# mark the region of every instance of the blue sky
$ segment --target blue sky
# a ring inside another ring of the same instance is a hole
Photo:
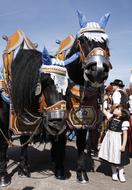
[[[98,22],[99,20],[105,13],[110,12],[111,14],[110,18],[107,24],[106,30],[109,37],[109,46],[111,54],[111,61],[113,68],[106,83],[107,84],[112,81],[116,78],[122,79],[127,86],[129,84],[130,74],[130,70],[132,67],[132,57],[131,59],[132,51],[132,0],[67,0],[5,0],[0,0],[0,61],[2,65],[2,53],[6,45],[5,41],[1,38],[3,34],[10,35],[14,32],[19,28],[24,31],[27,36],[32,39],[33,42],[37,42],[39,46],[38,49],[42,51],[44,45],[46,46],[50,53],[54,53],[58,47],[55,41],[58,39],[62,39],[71,34],[75,35],[79,30],[79,24],[76,12],[77,9],[84,13],[88,21],[94,21]]]

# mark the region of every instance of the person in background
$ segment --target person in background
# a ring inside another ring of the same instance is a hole
[[[121,105],[125,108],[128,109],[128,97],[124,90],[125,85],[124,85],[122,80],[118,79],[115,79],[114,81],[109,84],[112,85],[113,89],[112,100],[112,107],[110,108],[114,109],[117,105]]]
[[[103,99],[102,110],[105,109],[105,110],[109,110],[111,109],[112,99],[113,87],[110,85],[108,85],[105,89]],[[104,114],[103,115],[102,120],[101,131],[100,129],[100,134],[98,142],[98,148],[100,147],[100,143],[101,144],[103,139],[108,127],[108,120]]]
[[[101,145],[99,152],[98,157],[109,162],[111,164],[112,174],[112,180],[117,181],[118,181],[118,175],[121,182],[126,182],[125,176],[124,173],[124,165],[127,165],[129,162],[129,158],[127,148],[127,131],[130,125],[129,122],[129,113],[127,109],[123,108],[123,106],[119,105],[117,106],[116,106],[112,113],[104,109],[103,112],[109,121],[109,124],[108,129],[104,138]]]
[[[132,157],[132,92],[130,95],[129,93],[129,98],[128,102],[130,114],[130,126],[128,130],[128,146],[129,156]]]

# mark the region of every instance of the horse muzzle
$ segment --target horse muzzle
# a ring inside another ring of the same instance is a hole
[[[89,81],[92,86],[95,87],[100,87],[107,79],[109,74],[110,66],[109,60],[106,57],[99,55],[95,56],[91,56],[88,60],[84,68],[84,79],[85,81]]]

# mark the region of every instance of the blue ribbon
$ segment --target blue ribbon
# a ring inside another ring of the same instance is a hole
[[[42,63],[45,65],[51,65],[52,63],[51,64],[51,59],[49,54],[45,46],[42,53]]]
[[[80,52],[77,52],[74,54],[69,58],[64,61],[64,65],[67,65],[71,63],[76,60],[76,59],[80,57]]]
[[[1,93],[1,96],[3,100],[4,101],[8,104],[10,104],[10,97],[8,96],[3,95],[2,91]]]

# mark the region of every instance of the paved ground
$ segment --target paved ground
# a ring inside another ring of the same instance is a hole
[[[27,177],[22,178],[18,177],[17,170],[17,163],[19,159],[20,149],[21,148],[10,148],[9,151],[9,157],[10,161],[8,165],[10,175],[12,176],[12,183],[8,187],[2,188],[0,189],[7,190],[71,190],[69,189],[76,190],[111,190],[130,190],[132,185],[132,157],[130,160],[130,164],[125,168],[127,181],[126,183],[115,182],[111,180],[111,173],[109,165],[105,163],[102,163],[98,160],[94,160],[95,166],[95,172],[88,172],[90,181],[86,184],[80,184],[76,182],[76,161],[77,155],[74,141],[67,143],[66,156],[66,161],[65,161],[68,174],[69,174],[69,178],[68,179],[63,181],[57,180],[55,179],[52,171],[52,167],[50,161],[50,153],[49,149],[51,144],[47,144],[46,147],[45,151],[43,151],[44,146],[41,145],[39,148],[35,147],[30,147],[29,150],[29,155],[31,171],[31,178],[25,178]],[[90,170],[90,161],[88,161],[88,167]]]

